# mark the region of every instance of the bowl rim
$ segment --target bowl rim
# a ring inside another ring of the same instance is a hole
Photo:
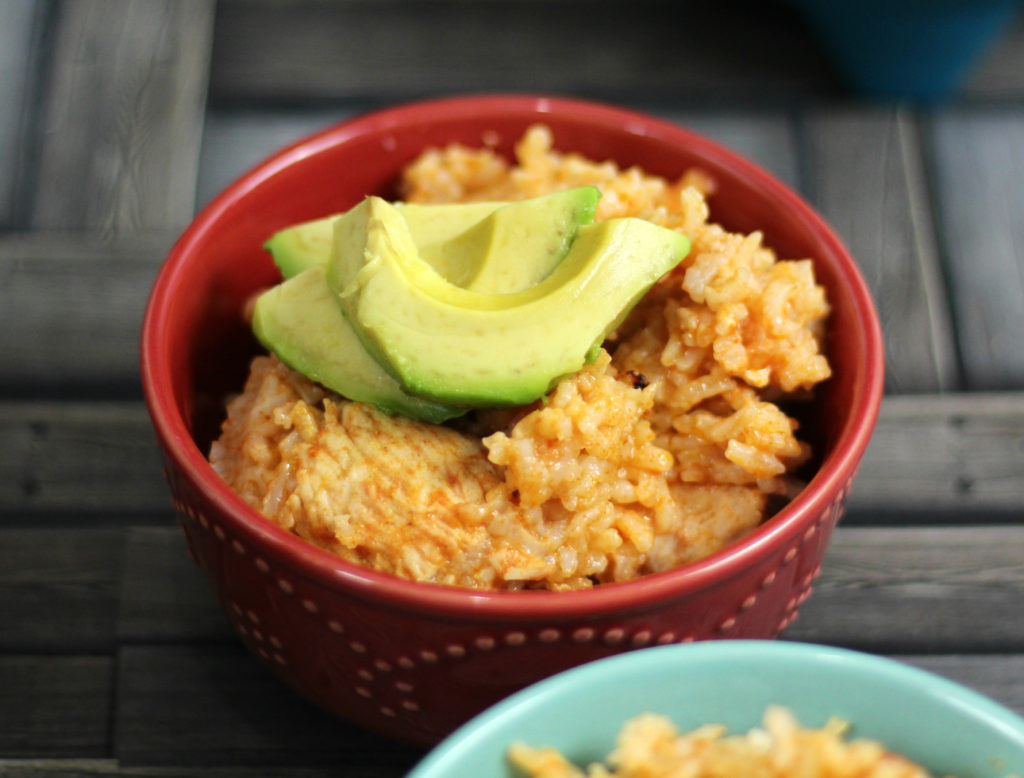
[[[890,687],[917,693],[959,710],[992,729],[1008,734],[1024,748],[1024,719],[1008,707],[966,686],[933,672],[887,657],[847,648],[794,641],[774,641],[750,639],[692,643],[652,647],[594,660],[547,677],[497,702],[455,730],[415,764],[406,778],[426,778],[454,774],[450,771],[460,766],[460,760],[495,730],[506,731],[510,723],[556,699],[580,689],[653,674],[666,679],[681,671],[757,665],[791,665],[828,667],[840,674],[860,677],[877,677]]]
[[[884,371],[882,334],[872,296],[851,255],[835,232],[803,198],[757,164],[697,133],[639,110],[576,98],[523,94],[480,94],[427,99],[403,103],[357,115],[292,142],[248,170],[202,208],[172,247],[158,273],[146,304],[142,327],[140,369],[145,401],[165,457],[169,457],[236,532],[258,542],[274,560],[296,573],[369,600],[407,610],[496,620],[511,617],[529,622],[627,610],[690,594],[709,584],[737,576],[749,564],[806,529],[832,503],[853,476],[871,436],[881,403]],[[862,412],[851,415],[837,437],[833,450],[798,496],[745,537],[719,551],[687,565],[626,582],[573,591],[482,591],[411,581],[351,563],[306,542],[263,517],[225,484],[193,441],[186,422],[177,411],[168,361],[162,358],[161,336],[169,314],[169,294],[190,254],[214,228],[220,216],[253,189],[293,163],[350,140],[442,114],[447,120],[531,116],[540,122],[547,113],[558,113],[672,144],[689,144],[766,196],[780,202],[821,239],[840,264],[840,276],[850,292],[850,302],[863,324],[864,351],[863,382],[854,388],[853,402]]]

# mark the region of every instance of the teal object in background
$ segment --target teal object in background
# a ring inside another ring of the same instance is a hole
[[[953,96],[981,56],[1015,17],[1020,7],[1019,0],[789,0],[790,4],[802,13],[850,87],[869,97],[931,102]]]
[[[546,679],[498,703],[455,732],[422,760],[407,778],[449,778],[456,775],[477,778],[513,778],[504,756],[510,743],[519,739],[533,746],[553,745],[578,765],[603,760],[611,750],[624,721],[645,711],[667,714],[683,732],[705,723],[720,723],[739,733],[759,725],[766,706],[777,704],[790,708],[805,727],[819,727],[834,715],[851,723],[851,737],[873,738],[927,767],[936,775],[953,775],[962,778],[1004,778],[1010,774],[1024,776],[1024,720],[999,704],[951,681],[896,661],[849,650],[783,641],[713,641],[644,649],[593,662]]]

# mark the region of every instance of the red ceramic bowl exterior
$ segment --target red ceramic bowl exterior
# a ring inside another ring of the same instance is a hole
[[[600,104],[535,96],[472,96],[409,104],[358,117],[286,148],[238,180],[198,215],[173,248],[154,285],[143,325],[142,372],[145,395],[165,460],[167,477],[189,548],[244,643],[285,681],[321,707],[370,730],[420,745],[430,745],[494,701],[534,681],[587,660],[650,645],[716,638],[771,638],[788,626],[807,596],[877,417],[883,382],[882,340],[872,300],[850,255],[823,220],[793,192],[756,166],[706,139],[653,117]],[[401,168],[428,146],[492,143],[503,152],[536,121],[551,127],[556,147],[674,177],[696,164],[714,175],[719,187],[711,202],[713,219],[736,231],[760,229],[782,257],[813,257],[819,281],[827,287],[833,309],[826,337],[835,376],[824,385],[802,423],[820,457],[809,485],[792,503],[743,540],[698,563],[638,580],[579,592],[482,593],[414,583],[358,567],[319,550],[263,519],[221,481],[204,458],[221,418],[225,394],[240,389],[255,344],[238,315],[251,292],[279,278],[261,243],[285,225],[347,209],[368,193],[389,194]]]

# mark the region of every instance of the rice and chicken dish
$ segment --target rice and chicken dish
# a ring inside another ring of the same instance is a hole
[[[715,182],[696,170],[676,181],[554,150],[549,129],[536,125],[518,141],[512,162],[489,148],[450,147],[426,151],[403,172],[400,197],[411,203],[519,200],[586,184],[602,190],[596,220],[633,215],[685,234],[693,246],[684,260],[655,284],[608,339],[596,360],[559,382],[542,401],[520,408],[482,409],[441,425],[385,414],[372,405],[348,401],[287,367],[272,354],[255,357],[242,393],[229,401],[221,435],[211,448],[210,462],[232,488],[268,519],[312,543],[352,562],[413,580],[474,589],[576,589],[633,579],[700,559],[748,533],[801,487],[792,474],[811,454],[779,401],[805,395],[831,374],[821,341],[829,304],[808,259],[779,259],[759,234],[732,234],[711,220],[708,203]]]
[[[930,773],[904,756],[892,752],[875,739],[848,739],[848,724],[838,719],[831,719],[821,728],[804,728],[787,708],[772,706],[765,711],[762,725],[745,733],[728,733],[722,725],[708,724],[687,732],[680,732],[668,717],[650,712],[626,721],[606,762],[577,767],[556,749],[548,746],[534,747],[517,742],[509,748],[509,760],[519,775],[534,778],[721,778],[736,776],[751,778],[929,778]]]

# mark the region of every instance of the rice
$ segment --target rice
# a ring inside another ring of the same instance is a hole
[[[741,734],[729,734],[723,726],[711,724],[681,734],[668,717],[651,713],[643,714],[628,721],[621,730],[614,748],[604,762],[579,768],[552,747],[536,748],[517,742],[509,748],[509,760],[521,775],[531,778],[689,778],[721,778],[736,776],[751,778],[929,778],[927,771],[903,756],[893,753],[878,741],[867,739],[847,739],[848,725],[837,719],[832,719],[819,729],[803,728],[789,710],[774,705],[765,711],[762,726]]]
[[[588,183],[601,188],[597,219],[636,215],[688,235],[693,247],[683,263],[656,284],[607,342],[597,361],[561,381],[544,401],[522,409],[478,412],[444,427],[386,415],[371,406],[349,402],[320,388],[267,355],[255,359],[243,392],[229,403],[221,436],[209,453],[213,466],[241,496],[275,523],[346,559],[414,580],[479,589],[583,588],[666,570],[715,552],[761,524],[775,502],[787,500],[801,487],[791,473],[811,455],[796,435],[797,423],[778,406],[778,399],[805,394],[830,374],[820,341],[829,306],[808,259],[779,260],[758,234],[734,234],[711,222],[706,198],[714,183],[697,170],[674,181],[552,150],[550,131],[539,125],[520,138],[513,163],[490,150],[455,146],[426,152],[405,170],[402,197],[412,203],[521,199]]]

